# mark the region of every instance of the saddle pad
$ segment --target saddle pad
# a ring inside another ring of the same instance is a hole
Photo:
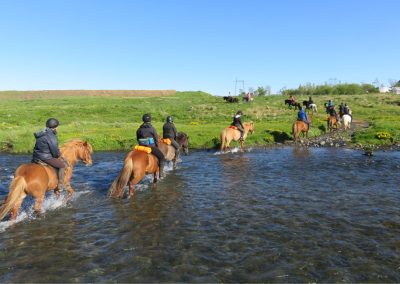
[[[145,152],[149,154],[151,153],[152,149],[149,147],[138,145],[137,145],[133,148],[136,150]]]
[[[165,139],[161,139],[161,141],[168,145],[171,145],[172,142],[171,141],[169,138],[163,138]]]
[[[235,130],[239,129],[235,126],[231,125],[227,127]]]

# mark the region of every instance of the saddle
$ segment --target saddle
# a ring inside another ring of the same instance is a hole
[[[31,162],[42,166],[45,166],[53,168],[52,166],[46,163],[39,159],[32,159]]]
[[[237,130],[239,129],[235,126],[231,125],[227,127],[233,129],[235,130]]]

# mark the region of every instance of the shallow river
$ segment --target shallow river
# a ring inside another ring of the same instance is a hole
[[[198,151],[184,157],[176,170],[168,170],[166,177],[152,188],[149,177],[140,184],[134,199],[110,200],[106,198],[108,188],[120,170],[125,153],[113,152],[93,153],[93,167],[86,167],[80,164],[74,170],[73,183],[76,193],[72,201],[66,204],[64,199],[56,200],[52,194],[48,194],[40,218],[32,215],[33,199],[26,199],[20,216],[15,224],[8,221],[0,222],[0,282],[400,282],[400,152],[380,152],[372,157],[363,156],[361,152],[344,149],[330,149],[276,148],[221,155],[214,152]],[[19,164],[29,161],[30,156],[0,154],[0,199],[5,199],[14,170]]]

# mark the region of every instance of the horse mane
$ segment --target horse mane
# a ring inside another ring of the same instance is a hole
[[[69,140],[63,144],[60,148],[60,152],[63,154],[64,154],[68,151],[67,150],[75,148],[84,147],[88,149],[91,154],[93,151],[92,146],[86,141],[85,141],[81,139],[75,138],[70,140]]]

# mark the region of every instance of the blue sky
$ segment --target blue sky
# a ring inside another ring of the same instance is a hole
[[[161,1],[109,0],[62,0],[40,1],[0,0],[0,90],[87,89],[153,89],[200,90],[216,95],[225,95],[235,92],[235,79],[244,80],[245,89],[269,85],[274,93],[283,88],[295,88],[302,84],[310,83],[321,84],[328,82],[373,83],[376,79],[387,86],[389,80],[400,80],[400,51],[399,22],[400,0],[250,0],[241,1],[229,0],[165,0]]]

